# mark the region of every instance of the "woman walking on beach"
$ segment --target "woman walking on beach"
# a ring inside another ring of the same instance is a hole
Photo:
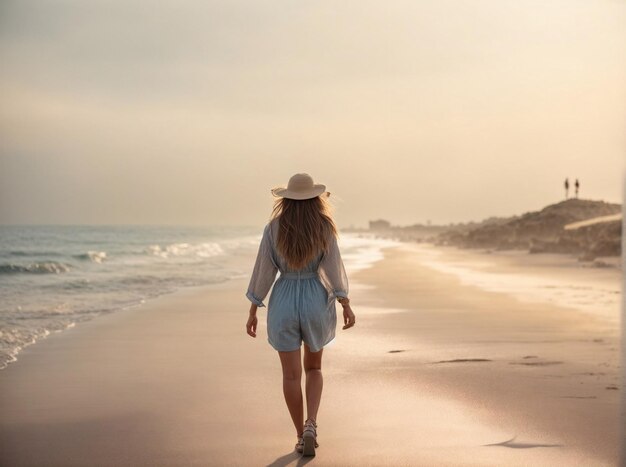
[[[355,325],[355,316],[349,304],[347,276],[337,244],[337,229],[332,218],[325,185],[313,183],[311,176],[303,172],[291,177],[286,188],[280,187],[271,190],[276,199],[269,223],[265,227],[246,296],[252,302],[246,328],[248,334],[256,338],[257,318],[257,307],[265,307],[263,301],[274,283],[267,307],[267,324],[268,342],[278,352],[282,368],[284,397],[297,433],[296,450],[306,456],[314,456],[318,446],[316,421],[323,385],[321,366],[323,347],[334,339],[337,321],[335,299],[343,305],[344,330]],[[306,376],[306,393],[307,419],[303,421],[304,413],[301,381],[302,371],[301,348],[304,342],[304,368]],[[274,282],[278,270],[280,274],[279,279]]]

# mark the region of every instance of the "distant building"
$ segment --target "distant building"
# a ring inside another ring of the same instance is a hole
[[[385,220],[380,219],[373,221],[369,221],[369,229],[372,230],[386,230],[390,229],[391,225],[390,222]]]

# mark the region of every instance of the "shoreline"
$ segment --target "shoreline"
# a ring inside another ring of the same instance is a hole
[[[571,255],[560,253],[547,253],[531,254],[527,251],[517,250],[495,250],[475,248],[466,248],[448,245],[446,246],[436,245],[430,242],[416,242],[404,240],[374,232],[366,231],[346,231],[358,238],[370,238],[397,242],[397,245],[383,245],[377,247],[381,253],[385,249],[406,246],[410,248],[425,248],[429,250],[442,252],[463,257],[472,256],[481,261],[488,257],[496,257],[503,261],[510,258],[513,266],[526,266],[535,262],[544,269],[546,265],[545,257],[550,259],[546,262],[555,265],[555,271],[562,267],[589,268],[596,271],[598,283],[610,276],[615,274],[615,270],[622,271],[621,258],[600,258],[603,260],[607,259],[609,266],[601,268],[579,261]],[[23,344],[18,348],[10,352],[10,358],[0,366],[0,375],[8,366],[17,362],[17,358],[25,349],[42,341],[53,335],[63,333],[72,328],[113,313],[119,313],[136,307],[140,307],[159,299],[188,289],[193,290],[198,290],[238,278],[231,277],[220,281],[197,285],[185,286],[173,291],[162,293],[141,299],[135,303],[106,311],[96,316],[71,322],[62,329],[44,329],[41,335],[34,337],[32,341]],[[233,257],[244,271],[251,259],[239,254]],[[354,265],[354,274],[361,270],[371,268],[372,264],[370,259],[365,267],[361,261],[358,267]],[[380,260],[376,259],[374,263]]]
[[[358,326],[342,332],[339,314],[336,338],[327,346],[324,363],[325,387],[319,414],[320,446],[315,462],[325,465],[390,465],[525,465],[533,463],[556,465],[617,465],[618,391],[604,388],[616,381],[619,337],[601,320],[554,306],[522,303],[509,296],[462,285],[456,277],[421,266],[416,252],[403,245],[383,248],[384,258],[369,268],[351,273],[351,293]],[[15,465],[100,465],[286,465],[300,458],[293,451],[293,429],[280,391],[281,365],[266,339],[264,308],[259,309],[259,333],[253,341],[244,331],[247,306],[242,291],[248,279],[242,278],[223,283],[180,290],[137,307],[103,316],[25,348],[21,359],[0,372],[3,419],[0,425],[3,455]]]
[[[461,284],[459,278],[416,264],[409,255],[421,253],[407,245],[395,250],[386,250],[386,257],[395,263],[382,277],[371,270],[359,273],[358,280],[378,283],[376,288],[368,290],[371,299],[403,311],[394,316],[396,323],[382,328],[389,334],[402,334],[406,343],[426,342],[429,359],[421,357],[422,347],[396,348],[395,357],[402,360],[402,365],[415,369],[414,378],[433,384],[442,392],[475,408],[479,407],[484,420],[503,427],[536,426],[540,433],[551,438],[551,433],[583,448],[579,452],[592,453],[616,466],[619,447],[619,400],[620,382],[619,351],[621,343],[619,319],[608,321],[600,315],[591,315],[579,310],[542,303],[520,301],[506,292],[486,291],[477,286]],[[467,257],[465,250],[455,250],[447,260],[455,260],[455,253]],[[422,288],[419,283],[419,277],[431,276]],[[454,298],[448,293],[451,288],[456,292],[465,291]],[[402,296],[400,291],[410,289],[415,293]],[[582,406],[577,403],[585,399],[593,404]],[[404,281],[397,283],[396,277],[405,277]],[[483,253],[476,253],[475,258],[483,258]],[[527,403],[520,403],[519,398],[525,398]],[[519,425],[513,422],[519,416]],[[620,314],[619,305],[614,312]]]
[[[539,305],[550,304],[588,314],[593,319],[599,318],[608,322],[613,326],[618,325],[621,317],[622,271],[620,267],[593,267],[580,262],[575,258],[567,255],[555,253],[540,253],[532,254],[516,250],[490,251],[470,250],[452,246],[441,246],[417,244],[407,244],[406,248],[423,257],[421,264],[442,272],[453,275],[460,279],[463,285],[475,286],[484,291],[511,295],[519,300]]]

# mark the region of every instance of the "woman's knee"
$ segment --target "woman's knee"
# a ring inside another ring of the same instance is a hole
[[[302,366],[300,358],[300,351],[294,352],[279,352],[281,358],[283,377],[284,380],[300,380],[302,375]]]
[[[312,366],[310,367],[305,367],[305,369],[304,370],[306,374],[311,374],[309,373],[317,372],[321,374],[321,367],[316,367]]]
[[[283,379],[286,380],[292,381],[293,380],[300,380],[302,375],[302,367],[300,366],[298,367],[284,367],[283,370]]]
[[[304,359],[304,369],[307,373],[313,370],[321,371],[322,363],[322,349],[319,351],[314,353],[309,351],[305,350]]]

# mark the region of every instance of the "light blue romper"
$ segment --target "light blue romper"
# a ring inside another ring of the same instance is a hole
[[[334,339],[337,322],[335,303],[336,297],[348,297],[348,280],[338,246],[336,236],[332,236],[329,249],[326,253],[322,252],[302,269],[298,270],[289,269],[283,257],[277,252],[276,243],[279,219],[275,218],[265,226],[256,261],[246,295],[250,301],[260,307],[265,307],[263,302],[273,284],[273,289],[268,302],[267,323],[268,342],[276,351],[291,351],[299,349],[303,340],[313,352],[317,352]],[[280,275],[274,284],[278,270]]]

